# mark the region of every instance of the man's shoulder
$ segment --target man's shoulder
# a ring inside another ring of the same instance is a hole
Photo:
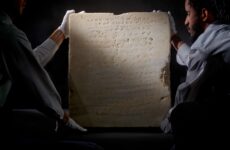
[[[3,51],[5,49],[9,49],[7,50],[11,49],[17,45],[17,34],[16,34],[13,32],[8,28],[1,28],[6,30],[2,31],[0,31],[0,41],[2,42],[1,47],[3,47]]]
[[[12,45],[10,46],[17,45],[20,41],[24,40],[27,40],[27,38],[24,32],[20,30],[13,24],[7,24],[1,23],[0,26],[0,40],[4,43],[2,44],[8,45]]]

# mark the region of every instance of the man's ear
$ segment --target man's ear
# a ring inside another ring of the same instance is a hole
[[[212,13],[208,10],[205,8],[204,7],[201,11],[201,18],[203,22],[209,23],[214,21],[214,17]]]

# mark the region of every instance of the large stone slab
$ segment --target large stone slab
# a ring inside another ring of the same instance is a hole
[[[69,79],[70,93],[69,91],[70,114],[80,125],[87,127],[158,127],[162,119],[170,105],[170,87],[169,83],[170,75],[169,69],[170,59],[170,30],[168,16],[165,12],[156,13],[150,12],[131,12],[118,15],[114,15],[111,13],[94,13],[74,14],[70,16],[69,25],[70,25],[69,54]]]

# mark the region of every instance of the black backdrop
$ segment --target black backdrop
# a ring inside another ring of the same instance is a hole
[[[164,11],[171,11],[171,12],[176,22],[178,33],[188,42],[188,36],[185,30],[184,23],[185,12],[184,11],[184,0],[49,0],[51,1],[43,0],[28,0],[26,9],[18,25],[23,31],[25,31],[28,37],[31,42],[33,48],[43,42],[60,24],[65,13],[69,9],[75,9],[76,13],[83,10],[87,12],[112,12],[116,14],[124,13],[126,12],[159,10]],[[46,68],[60,93],[63,100],[63,107],[68,108],[68,40],[65,40],[56,54],[52,60],[46,67]],[[172,50],[171,71],[171,78],[172,100],[174,96],[176,88],[179,82],[183,79],[184,73],[184,68],[180,67],[175,62],[175,52],[176,51]]]

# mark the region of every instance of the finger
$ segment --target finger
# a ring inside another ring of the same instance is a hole
[[[84,11],[81,11],[77,13],[82,14],[86,12]]]
[[[73,10],[68,10],[67,13],[75,13],[75,10],[71,9]]]

